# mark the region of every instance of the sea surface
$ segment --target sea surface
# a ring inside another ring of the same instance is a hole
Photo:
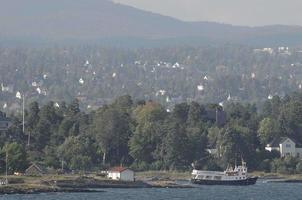
[[[162,189],[104,189],[105,192],[95,193],[53,193],[47,194],[25,195],[8,195],[0,196],[0,200],[91,200],[163,200],[180,200],[184,199],[189,200],[253,200],[302,200],[302,184],[298,183],[264,183],[261,179],[256,185],[250,186],[199,186],[195,188],[185,189],[168,189],[170,188]]]

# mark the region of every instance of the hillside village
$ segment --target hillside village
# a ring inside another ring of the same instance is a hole
[[[97,47],[89,50],[83,47],[76,50],[72,48],[24,49],[4,48],[0,49],[0,76],[1,88],[0,105],[3,111],[8,113],[21,111],[24,96],[26,105],[33,101],[37,101],[43,104],[50,100],[54,101],[57,108],[64,101],[70,101],[76,97],[81,103],[81,108],[86,111],[92,111],[105,104],[111,103],[118,96],[129,94],[135,99],[145,99],[157,101],[166,107],[168,111],[173,109],[174,105],[183,102],[190,102],[195,101],[199,102],[223,104],[231,101],[244,102],[252,102],[261,105],[266,99],[270,99],[276,95],[283,97],[290,92],[302,90],[302,56],[301,49],[297,48],[283,47],[256,49],[245,46],[228,45],[220,47],[176,48],[148,49],[134,50],[121,50]]]

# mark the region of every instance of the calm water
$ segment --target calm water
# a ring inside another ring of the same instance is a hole
[[[124,200],[179,200],[183,199],[192,200],[219,200],[223,199],[228,200],[278,200],[282,200],[286,199],[291,200],[302,200],[302,184],[272,183],[262,183],[261,180],[254,186],[242,187],[220,186],[201,186],[197,188],[189,189],[105,189],[103,193],[79,193],[75,194],[71,193],[44,194],[34,195],[12,195],[0,196],[1,200],[67,200],[84,200],[88,199],[97,200],[113,200],[117,199]]]

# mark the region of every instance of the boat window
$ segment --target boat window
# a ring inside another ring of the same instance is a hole
[[[211,178],[211,176],[207,176],[204,178],[209,179]]]
[[[223,178],[220,176],[214,176],[214,179],[217,180],[221,180]]]

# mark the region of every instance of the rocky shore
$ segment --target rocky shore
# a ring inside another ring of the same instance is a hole
[[[100,190],[87,189],[75,188],[67,188],[51,187],[47,187],[31,186],[17,185],[19,186],[14,185],[10,185],[8,186],[1,186],[0,189],[0,195],[19,194],[31,194],[50,193],[58,192],[67,193],[71,192],[74,193],[78,193],[83,192],[87,193],[98,192],[104,192]]]
[[[174,180],[159,180],[159,179],[144,181],[140,180],[133,182],[129,182],[117,181],[105,179],[100,179],[92,177],[67,177],[69,178],[61,177],[54,177],[56,178],[48,177],[34,177],[30,178],[25,177],[19,179],[21,180],[4,186],[0,186],[0,195],[9,194],[37,194],[42,193],[65,192],[69,192],[73,193],[80,192],[90,193],[91,192],[103,192],[102,189],[109,188],[172,188],[190,188],[193,186],[186,184],[179,184]]]
[[[259,181],[261,181],[265,183],[302,183],[302,175],[300,174],[295,174],[289,175],[273,173],[255,173],[252,175],[257,175],[259,177]]]
[[[190,188],[193,186],[182,184],[178,184],[175,180],[159,179],[144,181],[146,180],[140,180],[133,182],[128,182],[109,180],[100,180],[92,178],[79,178],[75,180],[61,180],[54,182],[56,183],[51,183],[59,187],[64,188]]]

